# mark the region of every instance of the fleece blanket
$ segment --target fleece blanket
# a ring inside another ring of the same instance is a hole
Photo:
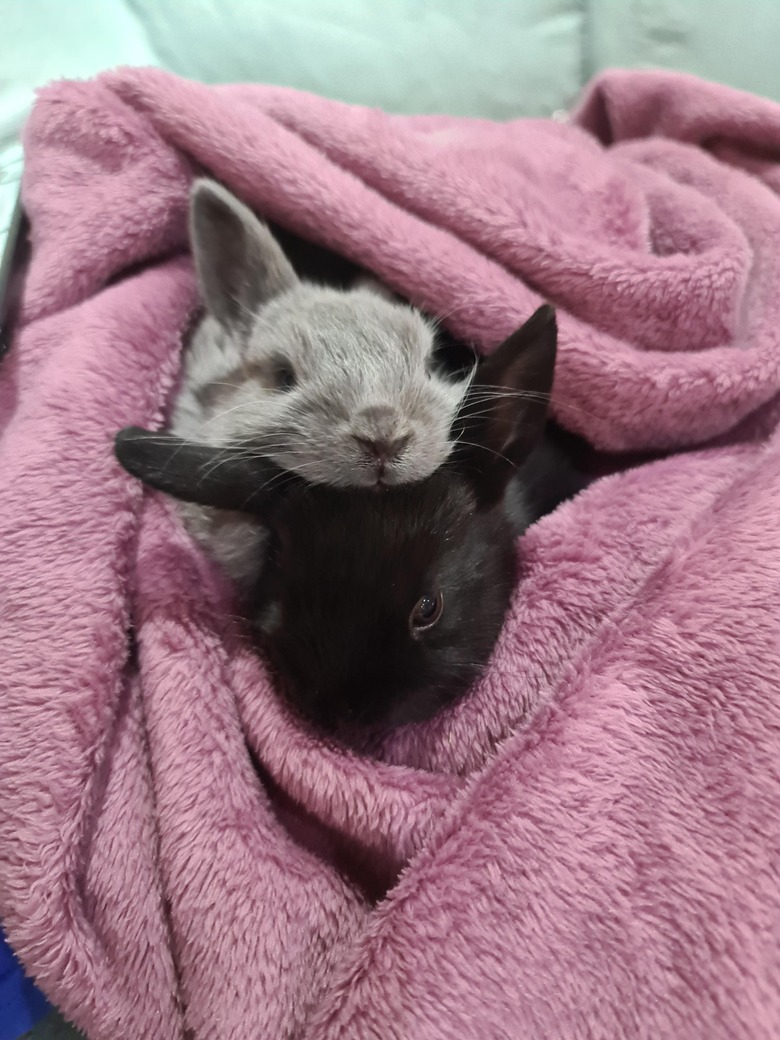
[[[205,87],[153,70],[121,70],[89,83],[57,83],[42,92],[27,128],[25,196],[34,242],[20,331],[0,370],[0,915],[14,949],[45,992],[93,1040],[128,1038],[391,1040],[605,1038],[775,1040],[780,1034],[780,477],[780,106],[679,75],[610,73],[595,81],[570,122],[401,118],[266,86]],[[547,298],[559,308],[560,360],[553,405],[557,419],[607,453],[665,452],[663,459],[610,474],[530,530],[517,545],[523,574],[486,678],[455,711],[392,735],[374,760],[323,743],[288,715],[243,634],[228,587],[187,537],[164,496],[146,492],[114,463],[111,438],[122,425],[164,422],[196,301],[185,226],[188,185],[205,168],[264,215],[356,260],[488,351]]]

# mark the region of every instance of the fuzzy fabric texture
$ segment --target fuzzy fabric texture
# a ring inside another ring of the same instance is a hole
[[[780,372],[780,106],[688,78],[663,74],[607,73],[592,86],[572,124],[395,117],[271,87],[205,87],[155,71],[118,71],[89,83],[57,83],[42,92],[28,127],[25,196],[35,242],[20,333],[0,370],[0,915],[14,948],[49,997],[92,1039],[482,1040],[489,1038],[777,1040],[780,1024],[780,436],[775,434]],[[448,715],[392,735],[379,760],[362,759],[321,742],[290,718],[234,619],[229,588],[186,536],[169,501],[145,491],[114,462],[111,439],[120,426],[164,421],[196,297],[184,226],[188,184],[204,167],[261,213],[346,254],[489,350],[548,298],[560,309],[560,360],[554,406],[557,418],[607,451],[677,449],[672,457],[604,478],[530,530],[518,545],[523,576],[488,674],[472,695]]]

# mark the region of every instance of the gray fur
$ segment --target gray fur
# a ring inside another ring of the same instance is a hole
[[[201,294],[207,310],[185,353],[182,381],[172,416],[171,431],[186,439],[215,446],[249,440],[284,469],[293,470],[311,482],[340,486],[371,486],[378,482],[377,459],[366,446],[371,441],[394,445],[381,474],[382,484],[395,485],[424,479],[446,460],[451,450],[450,427],[469,381],[452,382],[428,370],[435,339],[433,326],[415,309],[395,301],[390,293],[367,279],[348,291],[322,287],[299,280],[269,230],[247,208],[216,183],[199,180],[192,192],[190,230]],[[254,576],[252,561],[257,559],[264,531],[243,518],[188,505],[182,508],[187,526],[235,580],[248,583]],[[282,384],[290,371],[296,384],[286,390]]]

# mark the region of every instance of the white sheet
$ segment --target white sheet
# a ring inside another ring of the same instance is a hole
[[[119,0],[0,0],[0,254],[4,248],[8,225],[18,190],[22,167],[19,135],[33,99],[35,88],[59,77],[87,78],[104,69],[120,64],[158,64],[143,27],[127,4]]]

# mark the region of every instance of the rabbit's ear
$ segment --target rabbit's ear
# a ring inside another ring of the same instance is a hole
[[[190,235],[201,295],[208,310],[227,331],[247,333],[259,308],[270,300],[298,283],[296,274],[270,230],[238,199],[214,181],[203,179],[194,182],[190,200]]]
[[[219,448],[189,442],[168,433],[157,433],[129,426],[118,433],[115,440],[115,456],[126,470],[150,486],[183,501],[221,509],[241,511],[261,518],[265,517],[281,492],[294,478],[280,479],[284,472],[268,459],[237,447]]]
[[[462,407],[456,427],[461,446],[458,450],[458,456],[482,503],[491,504],[502,496],[511,477],[537,444],[544,430],[553,383],[557,341],[555,310],[546,304],[539,308],[527,322],[505,340],[492,355],[480,361]]]

